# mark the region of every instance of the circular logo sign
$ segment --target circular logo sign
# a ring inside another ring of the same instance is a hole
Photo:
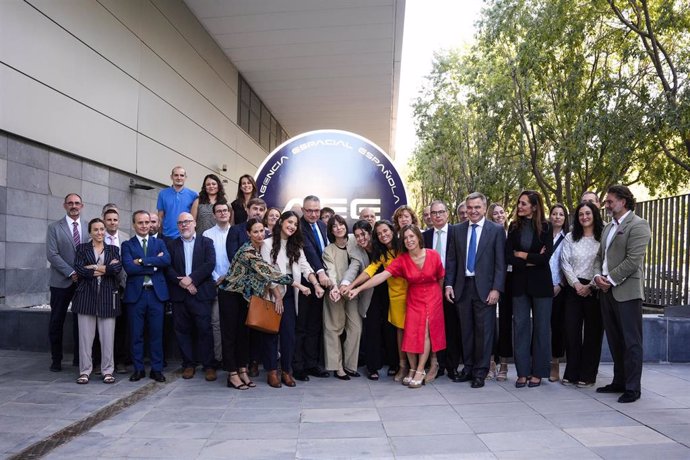
[[[396,208],[407,203],[405,188],[402,180],[387,154],[372,142],[356,134],[339,130],[319,130],[305,133],[290,139],[274,150],[259,167],[256,178],[259,195],[267,204],[287,210],[301,206],[304,197],[314,195],[320,198],[321,207],[329,207],[347,219],[350,224],[358,219],[361,208],[372,208],[378,218],[390,219]]]

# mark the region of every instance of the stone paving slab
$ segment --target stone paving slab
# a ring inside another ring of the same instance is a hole
[[[618,404],[616,395],[597,394],[594,388],[581,389],[545,382],[538,388],[515,389],[513,368],[507,382],[490,382],[482,389],[471,389],[468,384],[454,383],[443,377],[419,389],[408,389],[383,375],[378,383],[357,377],[346,383],[335,379],[313,379],[294,388],[273,389],[266,385],[264,373],[256,379],[257,387],[243,392],[227,388],[223,371],[216,382],[206,382],[200,372],[191,380],[170,378],[167,384],[156,384],[147,379],[131,384],[124,375],[112,386],[95,379],[83,387],[74,383],[77,371],[69,365],[60,373],[49,373],[46,354],[0,350],[0,457],[5,458],[152,384],[156,391],[47,453],[45,458],[58,459],[73,458],[288,459],[354,458],[439,459],[480,458],[516,459],[661,458],[665,460],[690,457],[690,364],[644,364],[642,399],[632,404]],[[612,371],[610,363],[601,365],[598,385],[609,383]]]

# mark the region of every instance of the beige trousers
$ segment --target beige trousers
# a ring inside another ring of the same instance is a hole
[[[333,302],[326,294],[324,304],[323,318],[324,332],[324,344],[325,366],[327,370],[334,371],[342,368],[355,372],[357,368],[359,350],[362,327],[362,319],[358,311],[358,299],[348,300],[342,299],[338,302]],[[340,336],[346,331],[346,338],[342,346]]]
[[[116,318],[103,318],[92,315],[88,315],[78,314],[79,337],[79,352],[80,374],[91,375],[93,370],[92,355],[93,344],[97,328],[98,328],[101,350],[101,371],[103,375],[114,373],[114,335]]]

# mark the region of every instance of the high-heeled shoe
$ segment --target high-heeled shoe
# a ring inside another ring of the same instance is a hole
[[[402,385],[407,386],[409,385],[413,378],[413,375],[414,377],[416,371],[411,369],[408,374],[408,375],[403,378],[402,381]]]
[[[556,382],[560,380],[559,373],[559,362],[558,358],[553,358],[551,362],[550,371],[550,375],[548,379],[551,382]]]
[[[522,377],[520,377],[516,380],[515,385],[515,387],[518,388],[524,388],[527,384],[527,378]],[[520,381],[521,378],[522,378],[526,379],[524,381]]]
[[[503,362],[500,364],[500,368],[497,374],[496,379],[498,381],[507,381],[508,367],[507,363]]]
[[[406,364],[401,363],[400,367],[395,375],[394,380],[396,382],[401,382],[405,376],[409,373],[410,369],[409,368]]]
[[[238,374],[240,378],[247,387],[252,388],[256,387],[256,384],[251,380],[249,376],[246,368],[240,368]]]
[[[339,375],[337,370],[333,373],[334,377],[335,377],[341,380],[347,381],[350,380],[350,376],[346,373],[343,374],[345,375]]]
[[[420,374],[421,378],[417,380],[413,379],[409,382],[408,388],[412,388],[414,389],[419,388],[425,384],[425,380],[426,372],[422,372],[415,370],[415,374]]]
[[[236,376],[239,378],[238,373],[234,372],[228,375],[227,380],[227,387],[232,388],[239,390],[247,390],[250,388],[243,381],[240,385],[236,385],[231,381],[231,377]]]
[[[429,370],[426,375],[425,380],[426,383],[430,383],[434,381],[436,378],[438,374],[439,368],[439,363],[437,362],[432,362],[430,366]]]

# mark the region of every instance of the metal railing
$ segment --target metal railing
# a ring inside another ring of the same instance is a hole
[[[645,299],[646,304],[662,307],[672,305],[686,305],[690,303],[689,298],[690,262],[688,258],[690,254],[690,194],[636,203],[636,214],[648,221],[651,228],[652,237],[646,254],[644,279]]]

